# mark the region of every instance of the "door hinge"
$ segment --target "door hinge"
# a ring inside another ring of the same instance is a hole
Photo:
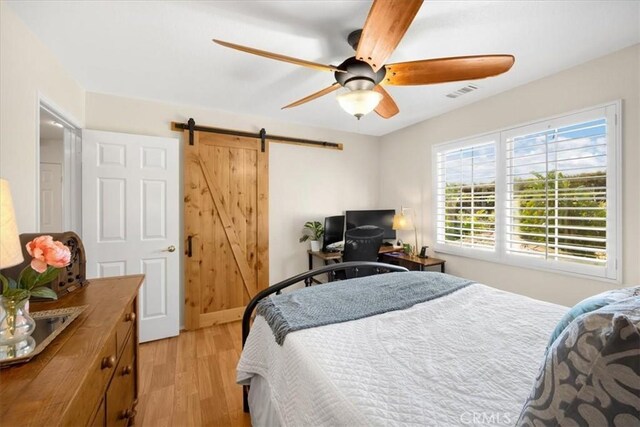
[[[265,128],[262,128],[259,133],[259,134],[261,141],[261,152],[265,152],[266,148],[266,132]]]
[[[194,145],[194,135],[195,121],[193,118],[189,118],[188,123],[187,121],[189,133],[189,145]]]

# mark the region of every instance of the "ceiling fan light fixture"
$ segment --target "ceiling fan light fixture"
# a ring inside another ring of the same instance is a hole
[[[337,95],[337,99],[340,105],[343,110],[359,119],[365,115],[373,111],[379,104],[383,97],[381,94],[373,90],[353,90]]]
[[[416,16],[424,0],[374,0],[363,27],[349,34],[347,41],[355,51],[355,55],[347,58],[340,65],[327,65],[214,39],[215,43],[225,47],[263,57],[334,74],[335,82],[327,87],[281,108],[286,109],[301,105],[331,93],[342,87],[349,92],[337,96],[340,106],[358,119],[374,110],[381,118],[388,119],[398,114],[400,110],[392,97],[380,83],[391,86],[408,86],[425,85],[482,79],[499,75],[509,71],[515,62],[515,56],[508,54],[499,54],[447,57],[392,63],[386,63],[400,42]],[[476,88],[473,84],[446,96],[453,98]]]

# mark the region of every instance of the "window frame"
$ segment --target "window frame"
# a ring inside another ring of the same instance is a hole
[[[431,199],[433,248],[436,252],[455,255],[503,264],[615,283],[622,283],[622,105],[621,100],[614,101],[507,127],[494,131],[433,145],[431,153],[432,157],[432,195]],[[594,117],[605,117],[607,126],[607,214],[606,218],[607,254],[607,263],[604,267],[578,263],[539,259],[507,253],[505,240],[507,229],[506,213],[507,183],[507,138],[516,134],[522,135],[529,131],[556,128],[588,120]],[[496,150],[495,215],[495,246],[493,250],[457,246],[438,242],[439,233],[438,224],[438,155],[444,151],[454,150],[487,142],[491,138],[495,138]]]
[[[495,144],[496,160],[496,172],[499,165],[499,132],[494,132],[479,136],[456,141],[445,144],[439,144],[439,146],[445,146],[447,151],[452,151],[472,146],[480,146],[489,144],[493,142]],[[438,156],[443,150],[433,152],[433,164],[434,178],[433,194],[436,200],[433,211],[434,225],[434,239],[436,246],[438,243],[438,239],[440,232],[438,229],[438,222],[439,218],[438,211],[438,183]],[[483,248],[477,248],[444,244],[439,244],[448,248],[455,248],[455,251],[463,254],[481,252],[486,255],[487,254],[495,253],[495,249]],[[497,226],[498,206],[498,189],[496,186],[495,195],[496,199],[494,209],[495,225],[494,223],[496,247],[498,234]],[[498,179],[496,173],[496,180]]]

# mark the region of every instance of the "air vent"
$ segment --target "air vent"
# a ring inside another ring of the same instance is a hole
[[[479,87],[473,84],[469,84],[469,85],[463,87],[457,90],[446,95],[447,97],[452,98],[456,98],[479,89]]]

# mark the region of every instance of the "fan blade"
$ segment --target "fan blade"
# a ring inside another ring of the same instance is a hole
[[[283,109],[295,107],[315,99],[330,93],[340,88],[340,84],[336,82],[332,85],[308,96],[292,103],[281,108]]]
[[[423,0],[375,0],[366,19],[358,45],[356,53],[356,58],[369,64],[377,72],[385,63],[399,43],[422,5]]]
[[[382,99],[376,108],[375,111],[378,115],[386,119],[391,118],[399,112],[399,108],[393,99],[387,91],[379,85],[374,87],[375,91],[383,95]]]
[[[325,65],[278,54],[231,43],[215,39],[213,39],[213,42],[226,47],[249,53],[268,58],[290,63],[310,68],[321,71],[340,72],[347,72],[339,69],[337,67],[329,65]]]
[[[406,62],[386,65],[387,72],[384,83],[388,85],[423,85],[448,82],[479,79],[498,75],[508,71],[513,65],[516,59],[511,55],[481,55],[474,56],[443,58]]]

